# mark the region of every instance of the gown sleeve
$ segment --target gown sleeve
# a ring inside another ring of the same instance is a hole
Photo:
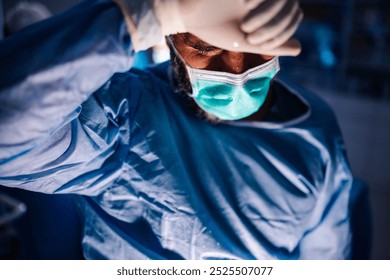
[[[98,0],[83,2],[61,14],[26,28],[18,33],[0,41],[0,185],[48,193],[74,193],[93,195],[105,188],[116,178],[122,164],[128,139],[129,111],[134,106],[135,98],[131,98],[133,85],[126,85],[123,74],[114,74],[130,70],[135,53],[121,13],[118,7],[111,1]]]

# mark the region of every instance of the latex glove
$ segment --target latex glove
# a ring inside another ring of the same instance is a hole
[[[291,56],[299,54],[301,49],[299,42],[292,38],[303,16],[298,4],[298,0],[175,0],[154,0],[154,6],[157,17],[162,27],[163,33],[165,35],[181,32],[189,32],[214,46],[232,51],[255,53],[274,56],[291,55]]]
[[[297,0],[148,0],[112,0],[119,5],[124,15],[131,34],[137,47],[138,38],[142,36],[137,30],[137,22],[141,22],[142,13],[137,16],[131,16],[132,12],[128,10],[133,8],[138,9],[142,5],[150,4],[160,25],[162,35],[167,35],[184,32],[189,32],[212,45],[224,49],[232,51],[254,53],[273,56],[290,55],[297,55],[301,51],[299,42],[291,38],[302,18],[302,13],[299,8]]]

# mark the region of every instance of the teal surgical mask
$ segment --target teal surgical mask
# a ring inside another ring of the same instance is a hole
[[[276,57],[266,63],[251,69],[241,74],[235,74],[223,72],[197,69],[191,67],[186,65],[193,91],[192,96],[198,105],[200,107],[207,112],[214,115],[222,120],[238,120],[249,116],[258,111],[263,104],[267,96],[272,78],[274,77],[279,70],[279,66],[278,57]]]
[[[170,38],[169,42],[178,56],[184,63],[188,72],[192,88],[192,97],[196,102],[200,108],[222,120],[237,120],[242,119],[251,115],[258,111],[265,101],[268,93],[271,81],[279,70],[279,61],[277,56],[265,63],[254,68],[252,68],[241,74],[235,74],[224,72],[199,69],[195,69],[188,65],[175,48]]]

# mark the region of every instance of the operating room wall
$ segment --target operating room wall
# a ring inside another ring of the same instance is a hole
[[[302,54],[296,58],[282,58],[281,63],[282,70],[280,75],[311,90],[314,94],[318,94],[331,105],[337,115],[344,138],[353,174],[368,185],[372,216],[373,234],[371,259],[390,259],[390,129],[390,65],[390,30],[389,18],[384,16],[390,14],[390,2],[386,0],[344,0],[340,1],[330,0],[302,0],[301,4],[306,16],[297,34],[302,43],[303,49]],[[41,0],[54,14],[61,11],[80,0]],[[5,12],[19,1],[13,0],[3,0]]]

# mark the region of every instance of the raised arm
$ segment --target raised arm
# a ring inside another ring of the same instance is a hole
[[[130,69],[133,51],[129,37],[120,12],[114,3],[107,1],[86,1],[62,14],[35,25],[0,42],[0,142],[1,152],[0,161],[30,149],[44,137],[68,122],[72,117],[72,113],[95,91],[100,87],[116,72],[122,72]]]
[[[111,1],[99,0],[95,1],[85,1],[64,13],[32,26],[0,42],[0,185],[18,187],[41,192],[72,192],[92,194],[84,189],[91,185],[101,189],[109,180],[113,180],[121,165],[121,159],[119,155],[127,144],[124,135],[129,129],[128,118],[132,88],[129,84],[126,96],[117,96],[111,100],[123,100],[117,104],[112,101],[106,101],[119,110],[115,116],[101,104],[101,100],[112,98],[102,93],[109,91],[111,85],[117,86],[122,79],[111,79],[114,73],[126,71],[130,69],[134,54],[133,45],[121,12],[117,5]],[[153,31],[144,30],[146,39],[154,38]]]

